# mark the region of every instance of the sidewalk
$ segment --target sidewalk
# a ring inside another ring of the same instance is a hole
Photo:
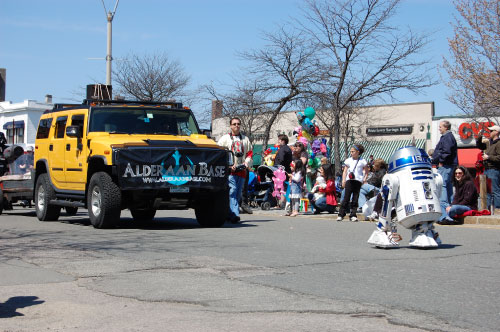
[[[464,225],[500,225],[500,213],[499,213],[495,215],[485,216],[469,216],[464,218]],[[315,215],[311,212],[300,212],[298,217],[307,217],[325,219],[330,219],[333,221],[337,218],[337,214],[333,214],[323,213]],[[259,208],[252,208],[253,213],[257,215],[264,215],[283,216],[286,212],[283,210],[278,210],[274,209],[268,210],[262,210]],[[371,222],[366,220],[363,214],[359,213],[357,214],[359,221],[364,222]],[[244,219],[245,214],[242,214],[243,218]],[[344,220],[347,221],[347,219]]]

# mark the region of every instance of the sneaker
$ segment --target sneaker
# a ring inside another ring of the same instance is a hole
[[[440,225],[456,225],[458,224],[455,220],[451,219],[444,219],[441,221],[436,222]]]
[[[313,214],[316,215],[321,213],[321,211],[317,209],[315,210],[314,210]]]
[[[253,212],[251,208],[246,204],[242,204],[241,207],[242,211],[245,213],[249,214],[253,214]]]
[[[238,216],[231,218],[228,220],[233,224],[239,224],[240,222],[240,217]]]
[[[373,213],[371,214],[366,218],[370,221],[376,221],[378,218],[378,213],[374,211],[375,212],[371,212]]]
[[[358,222],[358,218],[356,216],[352,216],[350,219],[351,222]]]
[[[343,220],[343,217],[339,216],[338,216],[336,220],[337,221],[339,222]]]

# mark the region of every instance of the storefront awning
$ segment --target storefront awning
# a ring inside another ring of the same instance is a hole
[[[361,144],[366,149],[362,156],[364,159],[368,159],[369,155],[373,155],[375,159],[381,158],[388,162],[389,159],[396,150],[400,148],[412,145],[413,141],[411,138],[407,140],[383,141],[371,141],[369,142],[365,141],[359,142],[355,141],[354,143],[349,142],[347,148],[349,148],[354,144]],[[348,151],[347,157],[345,154],[345,143],[340,141],[340,155],[342,160],[346,159],[350,156]],[[415,139],[415,147],[425,149],[425,139]],[[332,154],[332,163],[334,160],[333,151]]]
[[[478,154],[482,151],[476,148],[460,149],[460,148],[457,150],[458,154],[458,160],[459,164],[468,168],[474,168],[477,160]]]
[[[24,128],[24,120],[20,120],[18,121],[10,121],[4,124],[3,127],[4,130],[10,130],[14,128]]]
[[[412,138],[407,140],[383,141],[372,141],[368,142],[366,141],[353,143],[349,142],[347,147],[350,148],[354,144],[362,144],[365,149],[362,157],[367,160],[370,155],[373,155],[375,160],[379,158],[383,159],[387,162],[394,152],[399,148],[412,145]],[[259,165],[262,161],[260,155],[262,148],[262,144],[254,144],[253,149],[253,155],[254,165]],[[347,157],[344,154],[345,150],[345,146],[344,142],[340,142],[340,150],[341,160],[344,160],[351,155],[349,155],[349,150]],[[426,140],[424,139],[416,139],[415,142],[416,147],[424,149]],[[331,159],[333,163],[334,161],[333,150],[331,153]]]

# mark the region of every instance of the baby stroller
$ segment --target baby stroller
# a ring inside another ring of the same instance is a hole
[[[249,192],[249,204],[253,207],[258,207],[260,206],[262,210],[268,210],[272,207],[277,206],[277,200],[272,195],[274,188],[273,178],[274,174],[273,173],[277,168],[272,166],[260,165],[257,169],[257,176],[249,179],[249,184],[248,188]]]

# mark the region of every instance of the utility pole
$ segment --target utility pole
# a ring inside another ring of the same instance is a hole
[[[119,1],[120,0],[117,0],[114,8],[112,12],[108,12],[104,3],[104,0],[101,0],[104,8],[107,19],[107,44],[106,67],[106,85],[111,85],[112,62],[112,23]]]

